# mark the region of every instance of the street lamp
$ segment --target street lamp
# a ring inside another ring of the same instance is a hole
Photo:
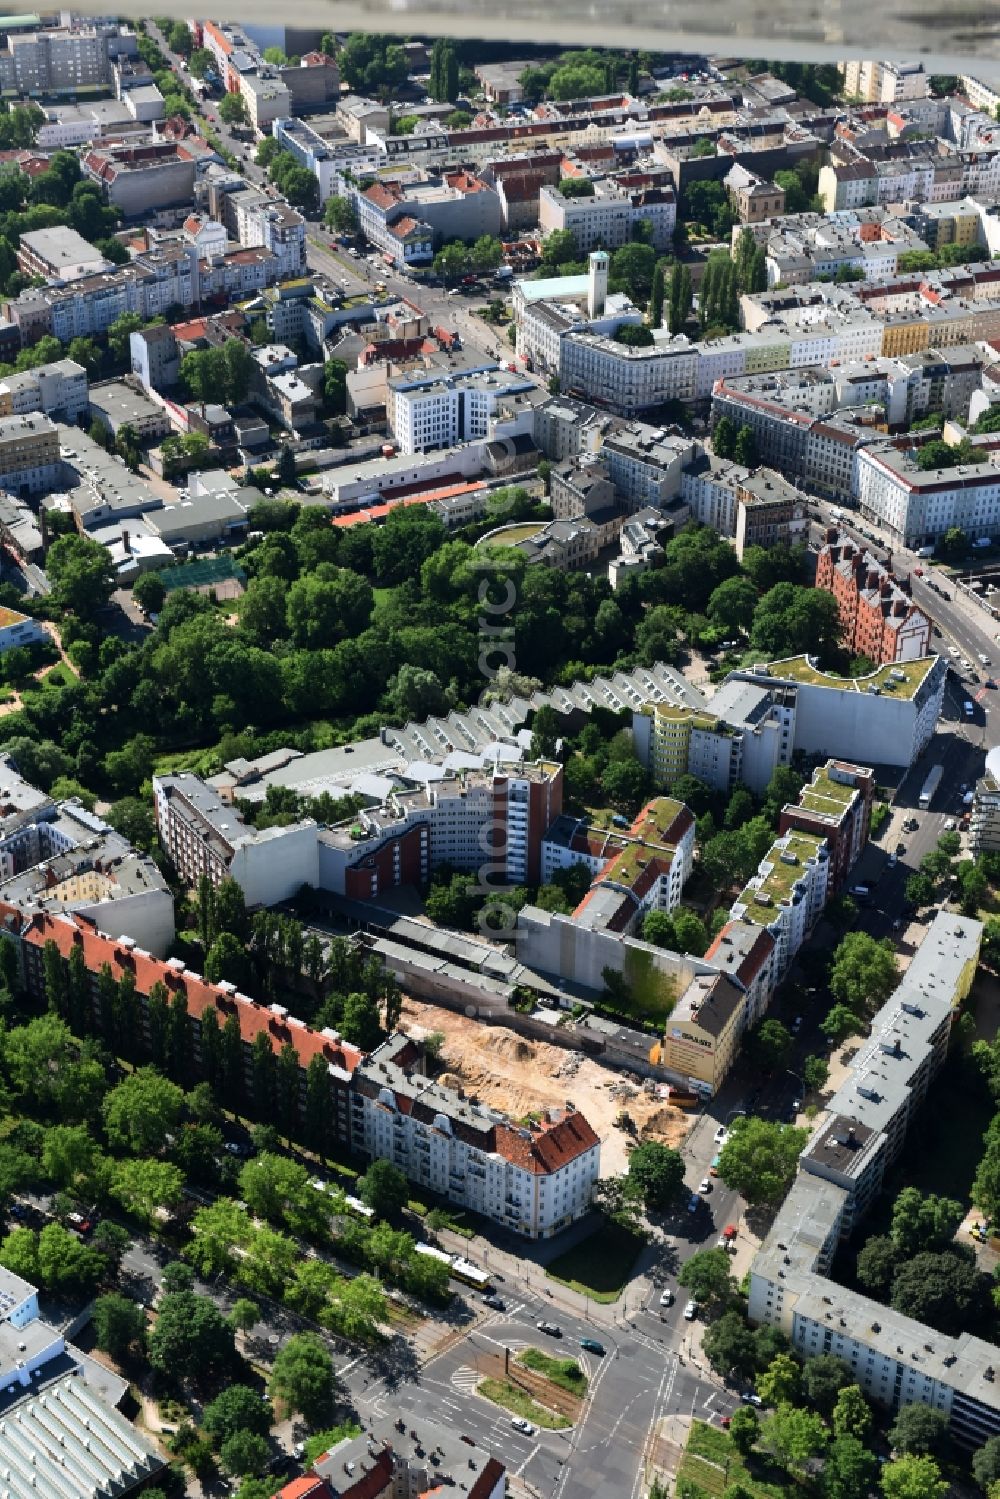
[[[742,1108],[737,1108],[730,1110],[725,1119],[725,1126],[728,1128],[732,1119],[737,1116],[746,1117],[746,1110]]]
[[[792,1069],[786,1069],[787,1074],[795,1079],[799,1086],[800,1094],[800,1098],[804,1100],[806,1089],[805,1083],[803,1077]]]

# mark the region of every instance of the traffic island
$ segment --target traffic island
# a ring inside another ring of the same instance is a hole
[[[553,1430],[567,1429],[577,1421],[587,1388],[587,1378],[575,1360],[554,1358],[535,1348],[528,1348],[514,1358],[510,1354],[491,1356],[477,1366],[486,1373],[476,1386],[479,1394],[541,1428]]]

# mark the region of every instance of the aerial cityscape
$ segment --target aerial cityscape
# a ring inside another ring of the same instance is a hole
[[[1000,1499],[1000,73],[938,73],[923,59],[814,62],[62,12],[0,16],[0,1499],[409,1499],[452,1492],[480,1499]]]

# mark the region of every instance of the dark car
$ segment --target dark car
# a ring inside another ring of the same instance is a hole
[[[488,1293],[483,1295],[482,1300],[483,1304],[495,1310],[504,1310],[505,1306],[503,1299],[493,1293]]]
[[[606,1352],[604,1345],[597,1341],[589,1337],[580,1339],[580,1347],[584,1350],[603,1357]]]
[[[562,1334],[561,1328],[556,1324],[541,1319],[536,1325],[539,1331],[556,1338],[560,1338]]]

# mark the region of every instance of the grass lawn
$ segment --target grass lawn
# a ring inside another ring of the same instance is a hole
[[[543,1375],[553,1383],[573,1394],[584,1395],[588,1386],[588,1380],[576,1360],[572,1358],[555,1358],[534,1347],[530,1347],[517,1354],[517,1360],[528,1368]]]
[[[744,1463],[727,1432],[696,1419],[692,1424],[683,1458],[679,1469],[676,1490],[678,1499],[701,1499],[702,1495],[718,1499],[731,1484],[742,1484],[757,1499],[783,1499],[794,1485],[788,1474],[770,1464],[765,1457],[752,1458],[749,1467]]]
[[[526,1418],[542,1429],[559,1430],[569,1427],[572,1423],[564,1417],[542,1407],[525,1392],[507,1380],[485,1378],[477,1385],[479,1394],[519,1416]]]
[[[545,1271],[549,1277],[598,1302],[609,1303],[616,1300],[628,1282],[633,1265],[645,1242],[642,1237],[616,1224],[609,1223],[551,1262]]]

